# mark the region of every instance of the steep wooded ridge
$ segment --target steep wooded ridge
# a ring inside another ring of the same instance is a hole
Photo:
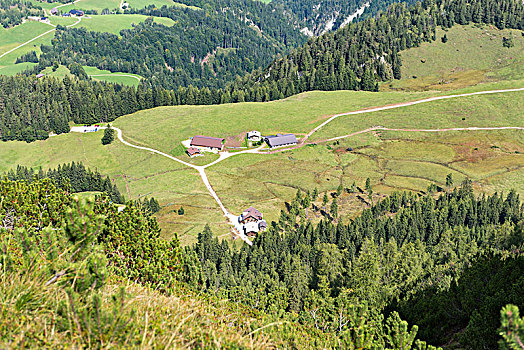
[[[305,33],[309,33],[309,35],[320,35],[331,30],[335,30],[353,21],[353,19],[372,16],[383,10],[396,1],[389,0],[383,1],[349,0],[306,0],[302,1],[284,0],[275,0],[271,3],[281,6],[292,13],[297,18],[297,22],[302,25],[301,30]],[[411,0],[402,2],[413,3],[416,1]]]
[[[507,28],[524,29],[524,4],[518,0],[487,1],[475,0],[459,0],[439,1],[427,0],[408,7],[404,4],[394,4],[376,18],[369,18],[361,22],[351,24],[337,31],[310,40],[305,46],[294,51],[282,59],[278,59],[266,69],[245,77],[241,83],[235,82],[232,86],[232,90],[244,89],[248,91],[270,91],[272,96],[278,95],[285,97],[300,92],[314,90],[329,90],[349,89],[376,90],[376,82],[400,78],[401,73],[400,69],[401,63],[398,53],[402,50],[417,46],[424,42],[436,40],[435,26],[450,27],[455,24],[482,23],[495,25],[499,28]]]
[[[57,30],[52,47],[43,46],[39,65],[31,72],[39,72],[56,61],[67,66],[73,62],[115,72],[124,72],[138,74],[145,78],[147,85],[171,89],[181,86],[190,86],[215,88],[224,87],[226,83],[257,68],[266,66],[278,55],[287,52],[289,48],[304,44],[307,38],[297,30],[281,12],[272,12],[273,7],[256,1],[246,0],[224,0],[219,2],[209,1],[201,1],[194,4],[204,9],[198,10],[174,6],[158,8],[152,6],[139,10],[131,9],[126,12],[173,19],[174,25],[169,27],[154,23],[153,19],[149,19],[130,30],[122,30],[119,35],[62,27]]]
[[[58,188],[48,179],[17,183],[4,179],[0,184],[0,257],[2,297],[0,344],[7,347],[55,347],[66,342],[76,347],[147,347],[240,348],[436,349],[415,338],[420,336],[437,343],[457,342],[469,349],[496,347],[499,310],[509,302],[522,306],[523,260],[523,209],[515,193],[475,198],[467,181],[461,189],[449,190],[438,197],[396,194],[378,203],[348,225],[324,221],[316,226],[299,218],[310,205],[310,194],[298,193],[294,201],[267,233],[256,238],[254,246],[232,251],[224,240],[221,244],[206,228],[195,247],[181,249],[176,236],[170,241],[161,240],[155,219],[134,202],[128,202],[124,211],[119,212],[104,195],[85,202]],[[401,317],[416,320],[423,327],[409,326]],[[508,340],[513,335],[511,325],[506,324]],[[459,337],[452,336],[466,327],[466,331]],[[450,316],[450,302],[456,310]]]

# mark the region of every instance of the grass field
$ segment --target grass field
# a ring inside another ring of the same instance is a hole
[[[13,28],[6,29],[0,26],[0,55],[24,42],[29,40],[34,37],[53,28],[46,24],[39,22],[32,21],[28,21],[24,23]]]
[[[250,130],[259,130],[265,135],[280,132],[289,132],[305,134],[333,114],[345,111],[349,111],[371,106],[376,106],[418,99],[433,95],[435,93],[403,93],[393,92],[377,94],[369,92],[339,91],[335,92],[314,92],[297,95],[284,100],[265,103],[253,103],[229,104],[214,106],[186,106],[162,107],[136,113],[117,120],[114,124],[126,131],[125,136],[138,143],[145,144],[165,152],[171,152],[178,146],[181,141],[197,134],[220,137],[235,136]]]
[[[83,66],[84,69],[87,75],[91,77],[95,80],[99,80],[104,81],[121,84],[132,86],[137,86],[141,78],[140,76],[136,74],[126,73],[112,72],[105,70],[101,70],[95,67]]]
[[[94,10],[101,11],[107,8],[108,10],[118,9],[120,5],[120,0],[80,0],[75,3],[60,7],[60,11],[67,12],[72,9],[89,10]]]
[[[149,16],[141,15],[131,14],[129,15],[91,15],[82,19],[81,23],[76,26],[78,28],[82,27],[92,31],[107,32],[118,34],[123,29],[131,29],[133,23],[137,24],[144,21]],[[170,18],[160,17],[154,17],[154,22],[168,26],[174,23]]]
[[[414,128],[421,129],[465,127],[478,127],[523,126],[524,120],[522,112],[524,108],[524,91],[501,94],[461,97],[460,98],[438,101],[361,115],[352,115],[340,117],[312,136],[311,140],[323,140],[365,129],[369,127],[379,125],[388,128]]]
[[[383,84],[383,88],[410,90],[449,90],[491,81],[524,79],[524,39],[523,32],[518,30],[499,30],[490,26],[455,26],[445,31],[440,28],[437,29],[437,41],[430,43],[423,43],[420,47],[407,50],[401,53],[402,65],[402,80]],[[513,36],[514,47],[506,48],[501,45],[503,36]],[[446,34],[448,41],[444,44],[441,39]]]

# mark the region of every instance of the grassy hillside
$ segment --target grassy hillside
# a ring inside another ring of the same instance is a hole
[[[402,80],[383,84],[382,88],[386,89],[415,90],[449,90],[491,81],[523,79],[524,75],[524,39],[523,32],[518,30],[500,30],[492,26],[456,26],[445,31],[440,28],[437,29],[437,41],[429,43],[422,43],[420,47],[407,50],[401,53],[402,65]],[[513,37],[514,47],[510,48],[502,47],[502,37]],[[448,40],[445,44],[441,39],[445,34]]]
[[[315,92],[300,94],[283,100],[265,103],[251,103],[229,104],[213,106],[186,106],[164,107],[138,112],[115,121],[115,126],[123,129],[127,138],[135,142],[148,145],[162,151],[175,154],[181,141],[198,134],[221,137],[236,136],[251,130],[258,130],[265,134],[291,132],[299,134],[305,134],[333,114],[363,108],[419,99],[436,94],[434,93],[402,93],[394,92],[377,94],[369,92],[338,91],[336,92]]]
[[[285,202],[291,200],[298,188],[305,190],[333,191],[341,184],[347,189],[354,184],[362,188],[367,177],[373,181],[376,199],[395,190],[424,191],[433,181],[443,186],[447,174],[452,173],[457,184],[466,177],[473,179],[478,190],[488,192],[514,188],[523,195],[524,139],[522,131],[449,132],[438,134],[382,131],[358,135],[335,143],[322,143],[283,153],[239,155],[206,169],[209,180],[226,207],[235,214],[251,205],[261,209],[268,220],[277,220]],[[68,134],[33,143],[13,142],[3,144],[0,150],[0,170],[6,170],[19,164],[34,167],[54,167],[58,164],[75,160],[110,176],[127,198],[134,199],[144,196],[155,196],[163,208],[157,215],[165,237],[177,231],[183,244],[194,242],[197,233],[208,223],[212,224],[213,232],[220,236],[228,234],[227,225],[218,207],[203,185],[196,171],[163,157],[127,147],[117,141],[106,147],[101,145],[99,134]],[[278,132],[292,132],[305,134],[333,114],[367,107],[423,98],[430,93],[378,93],[340,91],[304,93],[282,101],[266,103],[250,103],[213,106],[187,106],[158,108],[119,118],[114,125],[124,130],[124,137],[130,142],[155,148],[189,161],[179,142],[196,134],[237,138],[244,132],[257,129],[266,134]],[[347,134],[377,125],[394,128],[418,128],[486,126],[522,126],[523,91],[504,94],[473,96],[354,116],[343,116],[312,135],[311,140],[316,141]],[[359,199],[355,194],[345,193],[340,200],[341,215],[352,215],[367,206],[366,200]],[[216,156],[207,155],[196,159],[196,164],[201,165],[216,160]],[[491,84],[483,88],[505,87],[505,84]],[[181,205],[187,214],[181,216],[176,213]],[[313,219],[319,214],[309,213]]]

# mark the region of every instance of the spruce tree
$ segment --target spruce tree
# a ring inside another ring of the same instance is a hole
[[[105,145],[111,144],[114,140],[114,129],[110,128],[109,123],[104,131],[104,134],[101,140],[102,144]]]

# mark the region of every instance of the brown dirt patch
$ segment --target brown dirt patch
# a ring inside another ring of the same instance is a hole
[[[230,136],[226,137],[225,142],[225,146],[228,147],[243,147],[244,145],[244,141],[247,134],[247,132],[244,132],[238,135]]]
[[[495,156],[495,152],[499,149],[493,149],[488,145],[476,142],[466,142],[459,145],[451,145],[456,153],[454,161],[465,161],[471,163],[476,163]]]

